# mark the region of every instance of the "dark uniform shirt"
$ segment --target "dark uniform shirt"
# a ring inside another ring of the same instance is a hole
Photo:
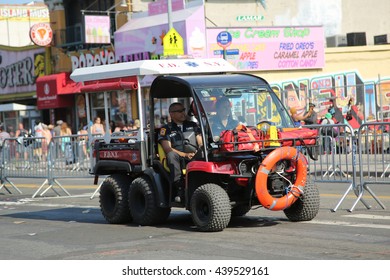
[[[318,123],[317,114],[314,110],[311,115],[304,120],[306,125],[316,124]],[[306,111],[305,114],[306,115],[309,111]]]
[[[198,126],[195,122],[189,121],[183,121],[183,130],[174,122],[169,123],[163,126],[160,130],[158,141],[161,142],[161,140],[166,140],[171,142],[171,147],[177,150],[184,152],[184,140],[189,136],[184,136],[192,134],[195,141],[195,136],[200,134],[200,130]]]
[[[218,115],[215,115],[211,120],[211,125],[213,136],[219,136],[223,130],[230,130],[236,128],[239,123],[238,121],[233,119],[234,118],[229,117],[228,120],[226,127],[223,125],[222,121]]]

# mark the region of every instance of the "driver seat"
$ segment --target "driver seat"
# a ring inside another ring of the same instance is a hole
[[[166,154],[161,144],[159,142],[157,145],[157,150],[159,159],[164,168],[167,172],[170,172],[170,170],[167,163]],[[186,173],[186,169],[184,168],[182,168],[182,174],[185,175]]]
[[[159,158],[160,161],[164,168],[167,172],[170,172],[170,170],[167,164],[166,154],[161,144],[159,142],[157,145],[157,150]]]

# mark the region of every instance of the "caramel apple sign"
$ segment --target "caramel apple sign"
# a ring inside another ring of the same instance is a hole
[[[45,46],[50,45],[51,42],[53,37],[53,33],[49,23],[40,23],[33,25],[30,30],[30,37],[33,43],[39,46]]]

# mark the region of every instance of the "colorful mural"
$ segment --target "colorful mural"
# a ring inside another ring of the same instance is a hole
[[[389,78],[374,82],[372,81],[364,81],[357,72],[347,72],[323,76],[301,79],[294,81],[285,81],[271,85],[274,90],[281,98],[284,103],[288,108],[295,107],[300,115],[305,113],[309,102],[315,103],[316,107],[315,109],[321,119],[333,106],[332,113],[334,118],[337,122],[342,123],[348,122],[353,128],[358,128],[363,122],[382,121],[390,121],[390,80]]]

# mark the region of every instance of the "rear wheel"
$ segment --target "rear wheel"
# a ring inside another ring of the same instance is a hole
[[[131,222],[132,220],[131,214],[129,210],[128,203],[128,191],[131,180],[128,176],[120,174],[114,174],[114,175],[107,177],[102,184],[100,188],[100,196],[99,201],[102,214],[106,220],[110,223],[115,224],[121,224]]]
[[[200,231],[210,232],[221,231],[227,226],[230,221],[231,215],[231,210],[230,201],[228,196],[226,192],[218,185],[212,183],[203,185],[196,189],[191,198],[190,206],[192,218],[195,224]]]
[[[130,211],[132,214],[134,222],[140,225],[146,226],[151,225],[162,223],[166,221],[170,214],[172,208],[161,208],[157,206],[154,190],[149,179],[145,177],[140,177],[135,179],[130,186],[129,193],[129,203]]]
[[[320,205],[320,197],[318,188],[312,183],[308,183],[303,189],[303,194],[288,208],[284,210],[284,212],[288,219],[295,222],[312,220],[318,213]]]

